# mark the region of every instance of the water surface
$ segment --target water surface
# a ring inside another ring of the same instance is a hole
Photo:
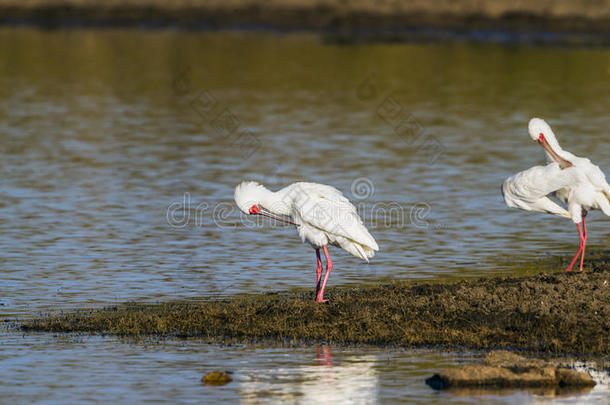
[[[0,362],[3,372],[0,388],[4,399],[10,403],[156,403],[169,401],[173,403],[197,403],[206,402],[256,404],[283,403],[309,404],[319,403],[363,404],[386,403],[475,404],[483,402],[489,404],[601,403],[607,398],[608,382],[589,390],[558,395],[554,390],[538,390],[533,394],[522,390],[436,392],[423,383],[432,370],[476,361],[480,356],[472,353],[461,353],[369,348],[341,348],[326,346],[298,348],[277,348],[235,345],[231,346],[210,345],[199,341],[134,342],[105,337],[52,336],[48,334],[3,335],[0,350]],[[201,376],[213,370],[228,370],[234,380],[224,387],[206,386],[200,383]]]
[[[610,167],[606,131],[610,124],[610,51],[603,49],[572,49],[466,44],[383,44],[349,45],[327,44],[312,36],[239,33],[192,33],[175,31],[63,30],[46,32],[19,28],[2,28],[0,32],[0,304],[3,318],[28,317],[32,314],[134,300],[154,301],[313,287],[315,259],[312,249],[300,242],[294,229],[267,222],[256,224],[238,213],[232,202],[233,188],[243,179],[259,180],[274,190],[297,180],[333,184],[356,203],[382,250],[368,265],[336,249],[330,249],[336,264],[328,286],[370,283],[394,279],[445,279],[534,272],[530,264],[548,256],[570,256],[576,248],[577,234],[570,220],[506,209],[499,191],[502,181],[513,173],[543,162],[543,152],[527,135],[527,122],[534,114],[549,120],[565,150],[590,158],[603,168]],[[42,364],[63,376],[65,392],[75,400],[112,401],[129,391],[143,392],[137,399],[194,397],[170,373],[181,368],[174,355],[186,357],[180,343],[163,343],[148,364],[145,347],[101,339],[86,339],[83,345],[45,335],[25,338],[11,333],[3,335],[5,362],[20,356],[26,365]],[[278,389],[296,393],[301,365],[307,371],[312,351],[249,349],[220,348],[186,343],[193,371],[186,378],[191,385],[205,368],[195,354],[203,352],[204,363],[232,367],[231,356],[270,371],[278,356],[295,356]],[[421,377],[446,363],[419,353],[404,355],[402,371],[389,370],[375,385],[384,400],[383,381],[417,379],[419,385],[402,385],[387,396],[413,395],[424,403],[439,396],[421,384]],[[127,352],[139,357],[139,371],[98,397],[73,385],[92,363],[99,369],[89,392],[101,392],[103,376],[119,374]],[[589,245],[603,248],[610,235],[601,214],[591,214]],[[252,401],[248,390],[222,389],[215,396]],[[29,367],[10,368],[10,380],[30,381]],[[16,399],[46,399],[32,390],[10,390]],[[138,388],[159,377],[157,371],[171,375],[148,390]],[[409,362],[423,362],[421,374],[410,371]],[[362,362],[369,354],[358,350],[348,356]],[[52,374],[39,387],[59,387]],[[459,362],[460,355],[444,358],[449,363]],[[508,402],[522,402],[524,398],[509,396]],[[195,395],[207,392],[194,384]],[[47,372],[36,368],[37,379]],[[377,359],[370,367],[382,367]]]

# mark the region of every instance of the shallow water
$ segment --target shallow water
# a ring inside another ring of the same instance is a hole
[[[238,213],[232,202],[233,187],[244,178],[261,181],[273,189],[301,180],[333,184],[356,203],[382,250],[368,265],[332,248],[335,267],[328,286],[369,283],[393,279],[444,279],[536,271],[529,264],[547,256],[570,256],[576,248],[577,231],[564,219],[506,209],[499,191],[502,181],[513,173],[543,162],[543,151],[527,136],[527,121],[533,114],[549,119],[565,149],[610,168],[610,156],[604,153],[610,121],[610,51],[467,44],[389,44],[347,45],[325,44],[312,36],[239,33],[191,33],[171,31],[67,30],[43,32],[30,29],[0,28],[0,258],[0,308],[3,318],[27,317],[37,313],[134,300],[150,301],[313,287],[315,258],[312,249],[300,243],[294,229],[267,222],[256,224]],[[26,364],[60,364],[65,381],[77,381],[88,364],[65,360],[71,356],[96,359],[100,375],[116,374],[126,352],[138,357],[145,348],[104,339],[85,339],[83,346],[45,335],[24,338],[10,333],[3,335],[5,359],[19,354]],[[272,370],[273,356],[295,356],[290,371],[315,354],[309,351],[219,348],[191,343],[187,352],[206,352],[207,364],[225,364],[222,359],[234,357]],[[160,369],[180,369],[172,355],[182,344],[168,343],[157,346],[150,364],[144,354],[137,366],[143,378],[155,379]],[[603,248],[610,235],[600,214],[593,213],[589,222],[589,245]],[[150,397],[168,398],[185,388],[169,378]],[[413,385],[399,394],[438,398],[426,386]],[[122,377],[112,392],[119,397],[145,381],[129,387]],[[278,390],[296,390],[295,374],[290,372]],[[419,378],[406,367],[401,373],[387,372],[390,379]],[[10,378],[28,380],[27,368],[11,369]],[[425,367],[427,375],[439,367],[433,354]],[[85,400],[75,385],[59,390]],[[357,350],[349,355],[359,359],[369,355]],[[400,361],[417,361],[421,354],[413,354]],[[196,384],[197,395],[209,393]],[[473,398],[450,397],[467,403]],[[524,401],[509,395],[509,403]],[[93,380],[91,391],[102,390]]]
[[[479,356],[471,353],[441,353],[425,350],[407,350],[364,348],[339,348],[326,346],[299,348],[278,348],[243,346],[218,346],[196,341],[172,341],[160,343],[137,343],[114,338],[80,337],[69,335],[30,334],[22,336],[2,335],[3,344],[0,348],[0,366],[3,371],[0,387],[4,400],[10,403],[80,403],[87,402],[110,403],[137,403],[150,402],[195,403],[208,402],[256,404],[271,403],[295,403],[302,404],[325,403],[358,404],[389,403],[474,404],[483,402],[489,404],[542,403],[599,403],[607,398],[608,384],[599,385],[591,390],[558,395],[552,390],[531,393],[519,390],[435,392],[422,382],[430,376],[431,370],[475,361]],[[199,381],[206,372],[224,370],[231,372],[232,382],[224,386],[205,386]],[[80,374],[75,379],[74,370]]]

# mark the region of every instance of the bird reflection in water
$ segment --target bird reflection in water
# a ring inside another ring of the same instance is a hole
[[[378,357],[371,355],[360,355],[352,356],[340,351],[335,353],[334,360],[330,346],[322,345],[316,348],[316,363],[308,365],[296,365],[297,360],[290,359],[288,364],[284,364],[277,368],[267,368],[251,372],[240,384],[241,403],[260,403],[264,399],[264,403],[329,404],[366,404],[378,402],[378,390],[379,377],[375,365],[378,361]]]
[[[317,350],[318,356],[318,365],[321,366],[332,366],[332,360],[330,347],[326,345],[322,345],[324,346],[319,346]]]

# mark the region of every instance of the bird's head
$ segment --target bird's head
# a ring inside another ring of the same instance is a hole
[[[235,188],[234,198],[237,205],[242,212],[253,215],[259,215],[261,212],[261,205],[262,195],[267,191],[263,185],[253,181],[244,181]]]
[[[562,169],[573,166],[573,164],[563,157],[564,152],[561,148],[549,124],[541,118],[533,118],[529,121],[528,130],[530,137],[544,148],[549,159],[559,164]]]
[[[546,140],[547,142],[549,138],[555,138],[552,130],[548,124],[543,119],[537,118],[532,118],[529,122],[528,126],[528,130],[531,138],[536,142],[541,144]]]
[[[279,217],[273,213],[281,215],[286,215],[285,210],[285,204],[278,202],[274,193],[267,189],[262,185],[253,181],[244,181],[235,188],[234,198],[236,203],[241,211],[250,215],[260,215],[268,217],[278,221],[291,224],[296,225],[293,221]]]

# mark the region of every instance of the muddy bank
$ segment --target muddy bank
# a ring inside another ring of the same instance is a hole
[[[392,0],[381,2],[369,0],[268,0],[181,0],[169,2],[158,0],[32,0],[28,1],[0,0],[0,24],[34,24],[47,27],[80,25],[159,26],[172,26],[192,29],[263,28],[285,31],[304,30],[324,32],[329,38],[339,40],[444,40],[460,38],[473,40],[526,41],[559,43],[610,43],[610,1],[573,0],[516,2],[505,0],[460,0],[456,1]]]
[[[590,267],[584,273],[566,273],[562,271],[515,278],[511,277],[468,280],[452,283],[419,283],[399,282],[373,287],[351,288],[330,288],[328,292],[329,304],[314,304],[312,291],[297,293],[276,293],[242,296],[224,300],[206,300],[199,302],[170,302],[156,305],[130,304],[99,310],[77,312],[31,320],[21,326],[24,330],[113,334],[127,336],[200,337],[217,341],[251,341],[262,340],[319,342],[323,341],[341,344],[371,344],[378,345],[467,347],[483,349],[505,347],[552,354],[565,353],[610,357],[610,265],[604,258],[590,262]]]
[[[427,379],[425,383],[435,389],[480,388],[538,388],[543,387],[560,389],[561,388],[581,388],[592,387],[597,384],[588,373],[568,368],[554,361],[548,361],[523,357],[507,351],[491,351],[485,358],[481,364],[471,364],[450,368]]]

